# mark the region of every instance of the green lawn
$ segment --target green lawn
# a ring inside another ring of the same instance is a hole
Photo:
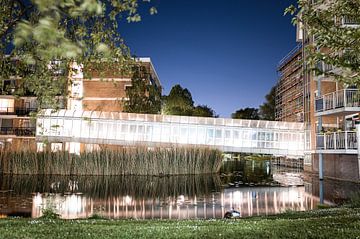
[[[222,220],[185,220],[181,221],[171,220],[115,220],[93,219],[80,220],[38,219],[0,219],[0,238],[112,238],[199,238],[360,238],[360,208],[349,208],[342,207],[338,208],[324,209],[301,213],[291,212],[282,215],[233,220],[234,219]]]

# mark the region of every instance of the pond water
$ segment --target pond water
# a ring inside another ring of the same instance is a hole
[[[325,196],[325,202],[330,203],[345,197],[348,193],[341,184],[333,189],[334,182],[319,184],[318,180],[309,178],[304,181],[304,177],[300,169],[281,168],[274,166],[268,161],[241,160],[224,162],[220,174],[211,175],[155,177],[133,176],[89,177],[40,176],[0,176],[0,217],[12,216],[37,217],[42,216],[42,210],[46,208],[52,208],[65,219],[82,218],[90,217],[94,214],[110,218],[165,219],[218,218],[223,218],[225,212],[233,208],[241,212],[241,217],[276,214],[289,210],[303,211],[315,208],[319,202],[319,191],[330,191]],[[331,189],[338,192],[331,194]]]

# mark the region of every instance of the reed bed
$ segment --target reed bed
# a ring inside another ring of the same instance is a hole
[[[18,175],[23,174],[34,175],[41,174],[64,175],[168,175],[178,175],[195,174],[214,173],[218,172],[221,166],[222,159],[222,155],[220,151],[207,148],[187,147],[157,148],[153,149],[149,149],[145,147],[134,147],[130,148],[123,148],[114,150],[104,149],[98,151],[88,152],[84,152],[79,155],[70,154],[68,151],[50,152],[38,152],[30,150],[16,151],[12,151],[6,150],[0,151],[0,172],[3,174],[9,174]]]

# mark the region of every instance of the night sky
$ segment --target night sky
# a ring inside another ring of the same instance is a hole
[[[168,94],[173,85],[178,84],[189,89],[196,104],[204,104],[210,106],[222,117],[228,117],[239,108],[248,107],[257,107],[264,102],[264,97],[277,81],[276,65],[296,45],[295,38],[295,27],[291,25],[290,16],[283,17],[284,9],[296,1],[292,0],[253,0],[249,1],[241,0],[152,0],[151,4],[157,8],[159,14],[151,16],[147,13],[142,16],[142,21],[138,23],[122,24],[121,34],[134,55],[141,57],[151,57],[164,89],[163,94]]]

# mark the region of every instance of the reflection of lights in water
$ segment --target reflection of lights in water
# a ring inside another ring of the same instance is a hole
[[[71,191],[78,190],[78,181],[72,181],[70,180],[68,184],[69,190]]]
[[[42,197],[40,193],[37,193],[33,198],[33,205],[36,207],[41,207],[42,203]]]
[[[270,163],[268,162],[266,162],[266,174],[269,175],[270,173]]]
[[[289,202],[297,203],[301,201],[300,191],[299,193],[298,191],[294,189],[290,189],[288,194],[288,198]]]
[[[60,182],[53,182],[53,184],[52,182],[50,186],[51,188],[51,189],[55,190],[59,189],[60,185]]]
[[[241,212],[243,216],[270,214],[276,213],[291,208],[295,210],[301,210],[310,209],[313,207],[306,202],[306,195],[303,187],[286,188],[282,187],[257,187],[253,188],[236,188],[226,189],[222,192],[200,197],[200,199],[195,196],[191,197],[185,194],[174,197],[167,197],[160,201],[142,199],[141,201],[135,199],[128,195],[120,196],[114,201],[95,200],[89,203],[89,199],[82,195],[78,195],[74,194],[70,195],[52,194],[35,194],[33,197],[33,217],[41,216],[41,209],[53,207],[62,216],[60,217],[69,219],[86,217],[96,211],[101,210],[103,215],[108,217],[165,218],[181,218],[185,217],[196,218],[200,217],[203,218],[211,217],[222,218],[226,210],[233,208]]]
[[[234,204],[240,205],[242,201],[242,195],[240,191],[234,191],[233,194],[233,200]]]
[[[123,203],[127,205],[131,205],[132,201],[132,197],[131,197],[127,195],[124,197],[123,198]]]
[[[176,202],[178,205],[182,205],[184,203],[185,199],[184,195],[180,195],[180,197],[179,195]]]
[[[75,214],[81,212],[82,210],[82,204],[81,197],[78,196],[73,194],[74,195],[67,196],[65,200],[65,208],[66,208],[68,213],[72,214],[73,213]]]

